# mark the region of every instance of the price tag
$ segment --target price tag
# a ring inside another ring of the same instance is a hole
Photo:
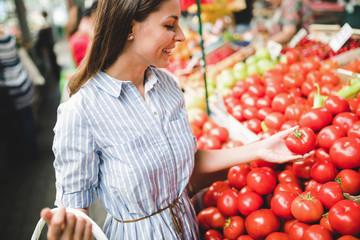
[[[346,22],[343,26],[335,36],[330,40],[329,45],[334,52],[337,52],[345,43],[351,36],[353,34],[353,30],[349,24],[347,23]]]
[[[294,48],[300,41],[301,40],[307,35],[307,31],[303,28],[301,28],[294,36],[291,40],[288,45],[289,47]]]
[[[279,56],[282,49],[282,45],[274,41],[270,40],[271,41],[268,41],[267,45],[267,49],[269,50],[271,58],[274,59],[275,59]]]

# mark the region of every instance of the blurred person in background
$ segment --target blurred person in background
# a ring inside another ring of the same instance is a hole
[[[270,22],[270,26],[266,27],[269,34],[269,39],[267,40],[272,40],[281,44],[287,44],[297,32],[299,29],[303,28],[307,29],[309,25],[313,22],[312,13],[311,9],[308,4],[308,0],[265,0],[276,10]]]
[[[87,9],[84,12],[80,21],[77,31],[73,34],[71,36],[69,39],[70,50],[71,50],[74,61],[76,66],[79,66],[80,63],[84,57],[86,53],[88,47],[92,40],[93,34],[94,25],[95,17],[95,13],[94,15],[97,5],[97,1],[94,1],[92,5]]]
[[[61,68],[58,64],[56,55],[54,51],[54,47],[55,43],[52,30],[51,24],[48,20],[48,15],[46,11],[42,11],[43,22],[38,33],[37,40],[35,44],[35,48],[37,56],[43,61],[43,62],[45,66],[48,61],[50,64],[52,76],[53,75],[58,81],[60,77]]]
[[[233,16],[235,25],[235,29],[236,33],[241,34],[251,29],[250,23],[253,17],[253,0],[246,0],[246,8],[242,10],[234,12],[233,11]]]
[[[20,60],[16,43],[15,37],[9,35],[4,25],[0,25],[0,147],[4,147],[5,155],[0,158],[6,161],[23,160],[28,161],[35,160],[38,151],[37,146],[35,124],[31,103],[34,97],[34,88],[27,72]]]

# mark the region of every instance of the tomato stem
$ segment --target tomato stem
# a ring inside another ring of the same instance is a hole
[[[302,132],[297,129],[293,131],[294,138],[295,137],[299,139],[301,139],[302,135]]]

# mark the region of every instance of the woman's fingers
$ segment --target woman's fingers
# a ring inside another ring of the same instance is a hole
[[[88,221],[86,221],[85,231],[83,235],[83,239],[86,240],[91,240],[92,238],[92,224]]]
[[[45,208],[41,210],[40,217],[44,219],[48,225],[49,224],[50,224],[51,219],[53,215],[53,214],[50,209],[51,208]]]
[[[75,226],[76,224],[77,220],[75,215],[71,213],[67,213],[66,216],[66,225],[64,229],[64,231],[62,237],[65,239],[73,239],[74,235]]]
[[[53,215],[49,224],[48,225],[48,231],[47,235],[48,239],[60,239],[60,238],[65,227],[65,225],[66,219],[65,221],[66,215],[65,209],[66,208],[62,207],[58,209],[57,210]]]
[[[275,134],[275,135],[281,137],[279,138],[284,138],[286,137],[295,130],[299,128],[299,126],[294,126],[294,127],[281,131]]]

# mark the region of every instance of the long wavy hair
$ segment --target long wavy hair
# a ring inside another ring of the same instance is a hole
[[[99,0],[96,11],[96,17],[94,31],[94,35],[92,43],[76,72],[71,79],[68,86],[71,96],[77,92],[90,78],[100,71],[104,71],[114,63],[123,51],[129,34],[132,29],[132,21],[143,22],[153,12],[157,11],[166,0]]]

